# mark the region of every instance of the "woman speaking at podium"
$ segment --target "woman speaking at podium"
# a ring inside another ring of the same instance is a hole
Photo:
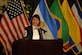
[[[41,23],[40,18],[38,14],[34,14],[36,15],[32,16],[31,25],[32,26],[26,27],[25,32],[25,36],[27,39],[34,40],[42,40],[43,39],[43,35],[42,33],[43,31],[45,35],[45,32],[48,32],[44,30],[45,29],[40,28],[40,21]]]

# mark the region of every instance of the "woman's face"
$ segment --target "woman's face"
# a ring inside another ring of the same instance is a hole
[[[33,17],[32,21],[32,25],[37,26],[38,26],[40,21],[39,20],[38,18],[34,17]]]

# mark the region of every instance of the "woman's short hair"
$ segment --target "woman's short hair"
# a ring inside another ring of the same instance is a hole
[[[32,19],[35,17],[36,18],[39,20],[39,26],[40,24],[40,16],[37,14],[36,14],[32,16]],[[32,24],[32,20],[31,21],[31,26]]]

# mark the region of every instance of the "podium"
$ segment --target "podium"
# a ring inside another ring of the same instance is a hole
[[[22,39],[20,40],[19,40],[13,43],[12,50],[12,55],[64,55],[63,48],[63,41],[61,39],[55,40],[30,40]]]

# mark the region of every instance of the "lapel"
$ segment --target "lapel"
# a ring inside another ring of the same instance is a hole
[[[33,32],[32,26],[28,26],[30,27],[27,27],[27,38],[31,40],[32,40]]]
[[[33,35],[33,27],[31,25],[30,34],[30,39],[32,39]]]
[[[41,41],[43,38],[42,31],[40,27],[38,30],[40,38]]]

